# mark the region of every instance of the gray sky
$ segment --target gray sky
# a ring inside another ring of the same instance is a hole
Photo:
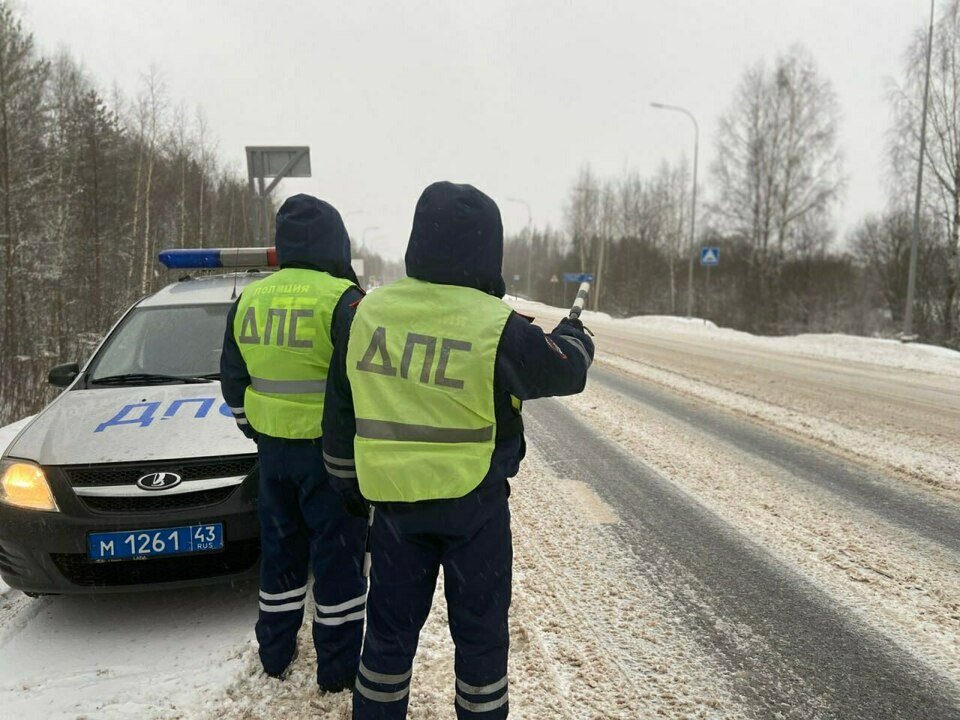
[[[668,0],[420,2],[244,0],[25,0],[25,20],[43,50],[67,47],[105,90],[114,82],[133,96],[152,61],[161,68],[171,99],[202,107],[219,142],[220,157],[245,177],[243,147],[248,144],[310,144],[314,178],[281,183],[278,193],[312,192],[336,204],[357,239],[368,226],[367,244],[387,256],[399,256],[405,247],[416,199],[425,185],[439,178],[472,183],[499,201],[507,233],[524,228],[527,210],[506,198],[521,197],[531,205],[535,224],[561,225],[563,204],[579,166],[589,161],[600,174],[615,174],[630,166],[650,174],[661,161],[692,153],[692,128],[684,116],[650,109],[651,100],[687,106],[701,124],[701,178],[706,187],[717,119],[728,107],[745,66],[802,41],[835,87],[843,113],[840,141],[847,160],[848,190],[837,220],[843,234],[866,212],[883,209],[884,137],[891,118],[885,96],[889,81],[899,77],[902,56],[913,31],[926,23],[927,0]]]

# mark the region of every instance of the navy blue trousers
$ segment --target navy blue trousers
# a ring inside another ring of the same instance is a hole
[[[296,637],[303,620],[309,569],[314,575],[313,592],[316,608],[313,620],[313,637],[318,658],[317,681],[322,686],[351,685],[357,670],[365,611],[366,582],[361,575],[367,525],[366,520],[349,516],[331,487],[325,470],[319,441],[294,441],[260,436],[258,443],[260,467],[259,502],[262,554],[260,574],[259,618],[256,627],[261,662],[267,674],[280,675],[290,662],[296,647]]]
[[[484,486],[461,499],[377,506],[371,531],[372,565],[367,624],[362,657],[354,693],[354,720],[400,720],[406,717],[413,662],[421,629],[428,617],[440,566],[444,568],[444,582],[451,634],[456,647],[454,702],[458,719],[497,720],[507,717],[508,612],[511,598],[512,548],[507,484],[505,480]]]

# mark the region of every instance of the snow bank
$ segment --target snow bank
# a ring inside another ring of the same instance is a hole
[[[195,717],[195,709],[210,688],[222,688],[241,667],[239,647],[251,633],[257,612],[255,584],[247,583],[236,587],[220,586],[173,591],[97,596],[62,596],[31,600],[13,590],[0,608],[0,705],[4,718],[96,718],[104,720]],[[5,614],[4,609],[9,602],[12,612]]]
[[[584,322],[593,329],[634,333],[679,334],[694,336],[713,342],[731,343],[777,353],[844,361],[912,370],[956,377],[960,377],[960,352],[947,348],[923,344],[906,344],[894,339],[872,338],[840,334],[806,334],[774,337],[753,335],[745,332],[719,327],[709,320],[668,316],[638,316],[617,320],[605,313],[586,311],[581,316]],[[507,301],[520,312],[552,318],[565,314],[568,310],[509,296]]]

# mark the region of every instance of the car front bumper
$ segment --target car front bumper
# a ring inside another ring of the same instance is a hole
[[[91,512],[77,497],[63,479],[55,473],[47,473],[61,512],[42,512],[22,509],[0,504],[0,578],[12,587],[30,593],[42,594],[123,592],[175,588],[246,579],[257,575],[260,554],[259,523],[257,515],[256,473],[247,479],[225,500],[209,506],[158,512],[111,513]],[[132,531],[212,523],[223,523],[224,549],[215,552],[108,561],[88,560],[88,534],[115,531]]]

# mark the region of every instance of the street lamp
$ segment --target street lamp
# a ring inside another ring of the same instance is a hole
[[[527,228],[527,239],[528,243],[527,256],[526,291],[528,299],[532,299],[531,288],[532,260],[533,247],[532,236],[532,213],[530,205],[525,200],[518,198],[507,198],[508,201],[523,204],[526,208],[528,217]]]
[[[926,69],[921,128],[917,179],[910,254],[909,259],[907,296],[904,317],[903,341],[910,341],[914,339],[912,324],[917,266],[917,260],[920,231],[920,216],[925,155],[926,134],[932,48],[934,24],[934,0],[930,2],[930,21],[926,57]]]
[[[691,112],[681,107],[656,103],[650,103],[653,108],[680,112],[687,116],[693,123],[695,132],[692,199],[691,216],[690,245],[688,280],[687,319],[692,318],[693,300],[693,283],[695,240],[695,229],[698,159],[699,131],[698,123]]]

